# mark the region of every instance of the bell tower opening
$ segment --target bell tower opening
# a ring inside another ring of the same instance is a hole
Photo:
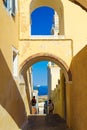
[[[30,23],[29,28],[30,33],[29,34],[31,35],[31,39],[34,38],[36,39],[36,35],[38,36],[42,35],[40,36],[45,36],[43,37],[42,38],[46,38],[45,35],[46,37],[46,34],[48,38],[48,35],[50,36],[49,38],[60,38],[62,37],[63,39],[64,33],[64,11],[63,2],[62,4],[61,0],[58,0],[58,4],[55,5],[54,3],[56,3],[56,0],[53,2],[49,2],[48,0],[46,1],[43,0],[40,2],[37,0],[33,1],[31,1],[29,9],[30,11],[30,18],[29,16],[30,20],[29,19]],[[33,28],[36,31],[34,32],[33,33]],[[38,31],[42,30],[41,31],[41,32]],[[35,37],[32,37],[33,36]]]
[[[53,35],[51,32],[54,22],[53,20],[54,16],[54,10],[52,8],[45,6],[41,6],[43,7],[36,8],[31,14],[31,35]]]

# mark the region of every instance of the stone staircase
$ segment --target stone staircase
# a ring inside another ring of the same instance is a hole
[[[62,119],[59,115],[55,114],[51,115],[30,115],[28,118],[28,122],[26,130],[70,130],[67,126],[65,120]]]

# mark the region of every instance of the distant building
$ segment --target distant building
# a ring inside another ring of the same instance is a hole
[[[56,12],[54,14],[52,27],[51,32],[52,35],[57,36],[59,35],[59,18]]]
[[[47,72],[48,76],[48,98],[52,97],[51,96],[51,92],[56,88],[56,85],[58,85],[58,80],[60,80],[60,67],[57,66],[59,65],[54,64],[56,63],[48,62]]]

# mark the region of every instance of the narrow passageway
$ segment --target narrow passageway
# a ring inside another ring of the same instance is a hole
[[[32,115],[28,117],[28,123],[27,130],[70,130],[67,126],[65,121],[58,115],[56,114],[52,114],[54,115],[38,115],[40,116],[36,115]]]

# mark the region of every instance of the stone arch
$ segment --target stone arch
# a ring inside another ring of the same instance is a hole
[[[64,61],[60,58],[52,54],[44,53],[39,53],[35,54],[27,58],[20,66],[20,72],[22,73],[27,70],[31,65],[32,67],[32,63],[33,64],[40,61],[46,60],[54,62],[56,64],[63,69],[66,80],[67,81],[65,82],[72,81],[72,77],[71,72],[69,69],[69,68],[65,62],[66,61]]]
[[[37,8],[44,6],[46,6],[54,9],[56,12],[59,18],[59,26],[60,24],[59,28],[60,32],[59,31],[60,35],[64,35],[64,16],[63,3],[62,4],[61,0],[55,0],[51,2],[49,1],[51,0],[45,0],[47,1],[41,0],[32,0],[30,4],[30,8],[29,6],[30,11],[29,9],[30,14]]]

